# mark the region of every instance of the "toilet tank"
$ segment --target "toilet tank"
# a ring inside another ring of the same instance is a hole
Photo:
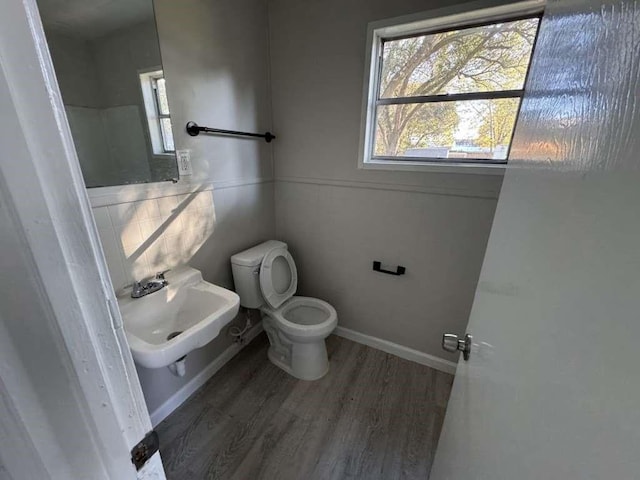
[[[240,298],[240,303],[243,307],[250,308],[258,308],[265,303],[261,293],[259,275],[261,263],[266,253],[275,248],[288,247],[285,243],[274,240],[269,240],[244,251],[237,253],[231,257],[232,270],[236,292]]]

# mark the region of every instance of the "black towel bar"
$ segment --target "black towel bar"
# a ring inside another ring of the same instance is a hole
[[[194,122],[187,122],[186,129],[187,133],[191,136],[198,136],[200,132],[211,133],[215,133],[225,135],[235,135],[240,136],[264,138],[267,143],[269,143],[277,137],[268,131],[263,134],[246,132],[231,130],[213,128],[200,126]]]

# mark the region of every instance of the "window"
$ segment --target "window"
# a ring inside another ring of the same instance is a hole
[[[152,78],[153,89],[158,121],[159,121],[162,140],[163,149],[165,153],[171,152],[175,151],[174,143],[171,125],[171,121],[166,90],[166,82],[163,76]]]
[[[154,154],[169,154],[175,152],[169,107],[166,88],[166,82],[162,70],[155,70],[148,72],[140,73],[140,80],[147,119],[149,130],[149,135]]]
[[[362,163],[394,168],[398,166],[443,164],[493,166],[506,164],[540,19],[539,3],[532,12],[531,3],[527,3],[530,10],[505,13],[486,10],[402,25],[397,24],[372,30],[372,55],[367,99]]]

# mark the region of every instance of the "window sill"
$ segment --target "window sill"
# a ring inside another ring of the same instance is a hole
[[[470,163],[440,162],[388,160],[370,160],[364,162],[360,161],[358,168],[363,169],[397,171],[406,171],[436,173],[484,174],[485,175],[498,175],[502,176],[507,168],[507,164],[492,164]]]
[[[175,159],[177,154],[173,153],[154,153],[152,156],[154,159],[161,160]]]

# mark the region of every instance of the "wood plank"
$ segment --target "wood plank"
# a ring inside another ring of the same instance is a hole
[[[271,364],[266,357],[268,342],[265,335],[260,335],[203,386],[201,390],[158,426],[161,442],[161,452],[169,480],[196,479],[277,479],[281,480],[345,478],[388,479],[427,478],[441,427],[453,377],[426,367],[333,335],[326,340],[332,368],[324,378],[313,382],[297,380]]]

